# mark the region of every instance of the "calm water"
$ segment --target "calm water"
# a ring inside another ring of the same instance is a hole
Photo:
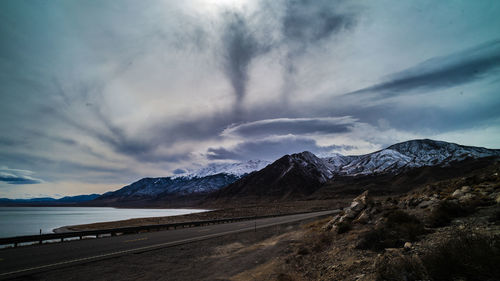
[[[182,209],[119,209],[107,207],[0,207],[0,237],[10,237],[14,236],[38,234],[41,228],[43,233],[52,233],[53,229],[63,226],[112,221],[134,218],[170,216],[201,212],[206,210]]]

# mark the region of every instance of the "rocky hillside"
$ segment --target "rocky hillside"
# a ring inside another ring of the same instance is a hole
[[[316,280],[354,280],[358,281],[389,280],[500,280],[500,208],[500,163],[477,170],[472,176],[459,176],[443,181],[436,181],[422,186],[407,193],[392,197],[376,197],[365,191],[353,200],[351,204],[336,216],[311,224],[301,238],[282,251],[282,255],[273,259],[280,261],[267,264],[263,267],[268,273],[269,279],[262,278],[262,280]]]

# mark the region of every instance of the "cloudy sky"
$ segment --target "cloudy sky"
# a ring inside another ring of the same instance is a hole
[[[169,176],[175,171],[194,169],[208,163],[257,159],[274,160],[284,154],[308,150],[319,155],[368,153],[400,141],[418,138],[429,138],[500,149],[500,1],[425,1],[243,0],[132,1],[124,0],[75,1],[71,0],[1,0],[0,10],[0,197],[60,196],[110,191],[145,176]]]

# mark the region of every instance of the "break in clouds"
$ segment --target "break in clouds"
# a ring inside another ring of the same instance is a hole
[[[0,2],[0,86],[0,167],[0,197],[18,197],[24,194],[60,194],[89,193],[82,189],[104,192],[142,177],[179,174],[212,162],[243,161],[252,159],[273,160],[285,154],[308,150],[319,155],[335,153],[354,154],[371,152],[397,142],[415,138],[432,138],[464,144],[497,148],[500,143],[499,83],[500,47],[498,32],[500,5],[495,1],[440,3],[433,1],[317,1],[296,0],[214,1],[210,0],[172,1],[23,1],[8,0]]]

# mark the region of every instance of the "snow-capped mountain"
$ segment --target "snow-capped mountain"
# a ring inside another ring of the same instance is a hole
[[[325,161],[310,152],[306,151],[305,152],[284,156],[264,168],[249,175],[221,189],[209,197],[213,199],[241,198],[250,197],[269,197],[292,198],[298,196],[306,196],[312,193],[329,179],[332,175]]]
[[[445,166],[455,161],[459,161],[468,158],[480,158],[492,156],[500,157],[500,150],[464,146],[440,141],[426,140],[413,140],[393,145],[383,150],[364,155],[354,156],[346,156],[338,154],[325,158],[319,158],[309,151],[290,155],[286,155],[269,165],[265,168],[222,188],[210,197],[214,199],[226,200],[233,198],[258,197],[281,198],[288,198],[298,196],[307,196],[317,191],[325,183],[330,180],[335,181],[335,176],[352,176],[393,173],[398,174],[412,168],[427,166]]]
[[[108,192],[96,199],[99,200],[126,201],[145,200],[160,200],[170,197],[174,197],[198,194],[206,194],[236,181],[239,177],[234,175],[224,174],[218,174],[202,177],[182,177],[172,178],[168,177],[152,178],[144,178],[113,192]]]
[[[500,150],[477,147],[464,146],[452,143],[425,139],[421,140],[413,140],[392,145],[385,149],[365,155],[353,156],[345,156],[338,154],[332,157],[322,159],[328,163],[333,175],[345,175],[349,176],[373,174],[388,173],[398,173],[405,169],[427,166],[445,166],[454,161],[460,161],[469,158],[479,158],[495,156],[500,157]]]
[[[244,175],[261,169],[270,164],[271,162],[263,160],[250,160],[246,162],[232,163],[212,163],[207,166],[195,171],[189,172],[179,176],[182,177],[203,177],[222,173],[226,174],[233,175],[240,177]]]
[[[102,195],[97,200],[117,201],[121,202],[143,200],[163,200],[174,197],[202,195],[217,190],[234,182],[243,176],[256,170],[260,170],[271,162],[259,160],[252,160],[247,162],[237,163],[212,164],[199,170],[189,173],[172,177],[144,178],[113,192],[109,192]]]
[[[272,163],[257,160],[241,163],[219,164],[213,164],[194,172],[182,176],[158,178],[145,178],[114,192],[109,192],[96,199],[115,202],[141,200],[161,200],[189,196],[204,196],[210,194],[208,198],[216,199],[253,197],[290,198],[298,196],[307,196],[315,192],[328,181],[333,180],[338,176],[350,176],[380,174],[399,174],[412,168],[427,166],[435,166],[442,167],[467,158],[500,157],[500,150],[466,146],[439,141],[425,139],[423,140],[413,140],[392,145],[385,149],[364,155],[352,156],[346,156],[338,154],[325,158],[319,158],[309,151],[284,156]]]

